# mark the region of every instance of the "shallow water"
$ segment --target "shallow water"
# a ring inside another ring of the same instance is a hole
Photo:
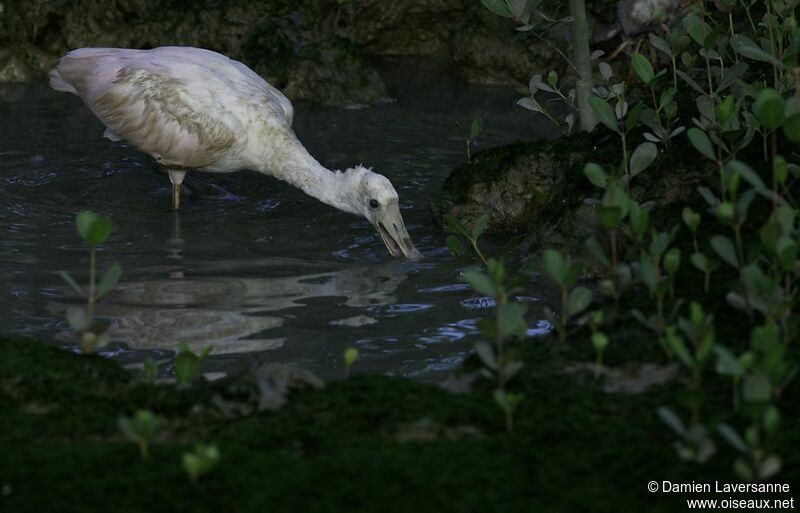
[[[518,94],[509,88],[468,85],[437,63],[393,59],[380,65],[395,101],[371,107],[338,109],[296,104],[295,129],[307,148],[326,166],[339,169],[362,163],[389,177],[399,192],[406,226],[425,259],[413,263],[391,259],[370,223],[326,206],[283,183],[249,171],[225,176],[198,173],[188,180],[178,218],[169,210],[170,184],[166,176],[157,173],[149,157],[124,144],[102,139],[103,127],[74,96],[52,92],[42,85],[0,85],[0,275],[5,284],[0,302],[0,333],[32,336],[72,344],[63,313],[68,305],[78,301],[54,271],[67,270],[81,283],[87,282],[88,254],[74,230],[74,213],[86,209],[112,216],[116,226],[110,241],[100,249],[100,268],[117,259],[124,269],[120,285],[98,305],[97,315],[111,320],[113,342],[103,353],[133,367],[152,356],[166,373],[180,341],[198,350],[208,345],[215,347],[205,371],[228,372],[266,361],[298,364],[329,378],[342,374],[342,349],[352,344],[361,350],[356,370],[427,378],[459,366],[477,338],[476,322],[491,306],[491,300],[476,295],[458,277],[463,264],[453,260],[444,246],[445,236],[431,218],[427,205],[451,169],[464,160],[464,147],[453,122],[467,124],[477,114],[485,120],[479,148],[545,136],[550,129],[513,104]],[[532,281],[522,298],[529,302],[530,333],[544,333],[549,327],[541,318],[541,287]]]

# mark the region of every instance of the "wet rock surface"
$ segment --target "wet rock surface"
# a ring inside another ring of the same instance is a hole
[[[491,213],[486,233],[528,233],[527,244],[537,248],[546,247],[565,250],[574,254],[584,253],[584,239],[599,232],[594,213],[594,200],[602,196],[602,191],[590,184],[582,172],[586,162],[596,162],[610,172],[617,166],[621,150],[616,136],[601,128],[589,134],[581,133],[551,141],[546,140],[515,144],[489,149],[475,154],[471,160],[453,170],[443,185],[441,194],[430,204],[435,216],[454,215],[470,227],[485,210]],[[682,142],[680,146],[674,146],[657,160],[655,165],[636,177],[631,184],[630,194],[638,203],[652,207],[652,218],[655,223],[667,225],[679,219],[679,214],[670,210],[676,205],[681,205],[707,175],[707,168],[701,163],[690,165],[684,155],[693,150]]]
[[[112,2],[97,0],[6,0],[0,10],[0,81],[41,81],[60,56],[71,49],[95,46],[147,48],[169,45],[206,47],[245,62],[294,100],[308,100],[331,105],[371,103],[387,98],[385,84],[368,57],[375,55],[431,55],[457,64],[467,79],[475,82],[524,85],[533,73],[564,68],[564,62],[551,47],[530,34],[516,31],[516,22],[493,15],[479,3],[466,0],[401,0],[393,2],[378,0],[354,0],[346,3],[333,0],[258,0],[252,1],[116,0]],[[553,44],[568,47],[559,39]]]
[[[386,96],[385,85],[378,74],[354,46],[331,30],[336,11],[336,2],[238,1],[221,2],[209,0],[198,2],[135,0],[64,2],[36,0],[7,2],[0,18],[0,54],[0,79],[19,81],[42,80],[58,58],[70,49],[95,46],[146,48],[170,45],[205,47],[241,60],[256,70],[295,100],[312,100],[325,104],[343,104],[375,101]]]

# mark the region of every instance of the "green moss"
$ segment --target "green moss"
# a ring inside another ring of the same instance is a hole
[[[330,384],[325,390],[295,392],[284,410],[229,419],[217,414],[210,401],[223,385],[208,385],[188,390],[138,384],[110,361],[68,353],[31,340],[1,340],[0,349],[0,484],[9,494],[0,496],[2,511],[176,511],[251,511],[600,511],[676,511],[681,499],[648,493],[645,486],[649,480],[712,481],[730,476],[731,453],[725,448],[706,466],[683,465],[672,452],[670,434],[655,416],[655,408],[671,401],[672,392],[664,386],[638,396],[604,394],[593,380],[566,375],[562,370],[568,361],[565,346],[534,340],[519,348],[528,364],[517,385],[527,395],[516,416],[517,434],[505,434],[502,420],[483,385],[473,394],[453,395],[424,383],[378,376],[364,376]],[[147,406],[167,419],[167,427],[152,446],[150,460],[140,461],[135,445],[123,439],[116,428],[117,417]],[[193,487],[180,468],[180,454],[199,440],[217,444],[223,456],[218,467]],[[443,426],[472,426],[480,435],[401,442],[393,435],[404,426],[426,417]],[[778,446],[787,467],[779,481],[796,481],[798,456],[790,449],[800,433],[796,412],[788,412],[784,420],[786,437]],[[632,332],[629,343],[613,343],[608,357],[613,361],[638,344],[635,354],[653,354],[654,344]],[[576,341],[570,356],[591,359],[591,349],[586,341]]]

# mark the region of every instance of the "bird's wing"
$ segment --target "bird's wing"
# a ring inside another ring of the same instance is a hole
[[[169,67],[174,74],[194,76],[199,70],[206,80],[210,78],[214,80],[223,77],[227,84],[239,91],[250,96],[257,96],[259,106],[267,105],[280,120],[290,127],[293,121],[293,107],[289,99],[279,90],[270,84],[246,65],[216,52],[200,48],[167,46],[145,51],[135,51],[134,58],[138,65],[146,68],[155,63]]]
[[[238,61],[230,60],[231,64],[237,68],[244,78],[259,84],[261,90],[265,97],[279,107],[283,114],[286,123],[288,127],[292,126],[294,113],[292,103],[281,91],[274,87],[244,64]]]
[[[153,156],[164,166],[182,168],[198,168],[207,166],[219,160],[235,144],[238,119],[224,106],[224,98],[217,98],[218,81],[213,81],[205,88],[198,86],[204,82],[191,74],[180,78],[171,70],[168,62],[162,67],[155,58],[143,63],[140,57],[141,52],[109,49],[86,49],[72,52],[62,59],[51,79],[51,83],[56,79],[70,85],[111,132]]]
[[[162,164],[169,167],[196,168],[208,166],[223,157],[236,141],[235,133],[218,115],[221,111],[205,109],[185,93],[185,84],[179,79],[140,68],[131,67],[121,69],[112,83],[100,94],[92,99],[90,106],[95,113],[112,132],[153,156]]]
[[[191,47],[160,47],[147,52],[158,56],[160,63],[162,59],[174,58],[186,63],[191,63],[197,66],[211,66],[219,73],[223,74],[230,80],[254,90],[261,95],[263,100],[277,108],[275,114],[282,117],[286,124],[290,127],[293,122],[293,107],[290,100],[279,90],[270,84],[259,75],[243,63],[229,58],[219,53],[204,49]]]

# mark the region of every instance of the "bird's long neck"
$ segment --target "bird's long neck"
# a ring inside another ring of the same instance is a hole
[[[305,148],[290,129],[269,129],[261,138],[254,167],[258,171],[289,183],[322,202],[341,210],[352,213],[358,213],[349,196],[349,188],[343,173],[334,172],[321,165]]]

